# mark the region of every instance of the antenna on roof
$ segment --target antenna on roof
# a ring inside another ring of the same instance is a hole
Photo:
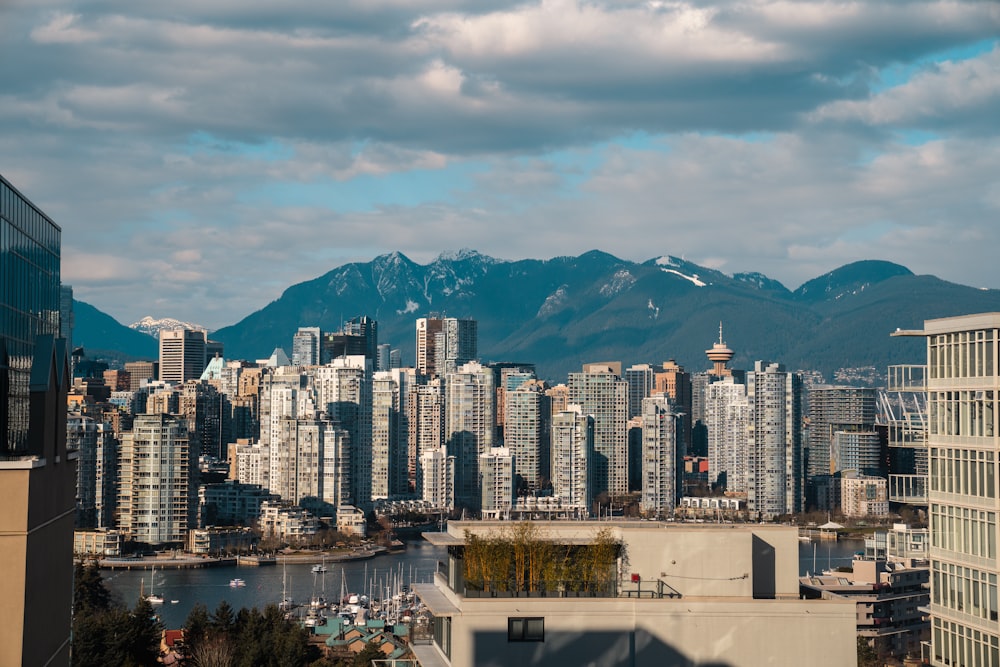
[[[719,330],[719,343],[723,345],[723,331],[722,322],[720,319]]]

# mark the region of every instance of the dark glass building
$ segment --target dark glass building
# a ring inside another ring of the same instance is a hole
[[[36,337],[42,335],[59,336],[60,290],[60,227],[18,192],[7,180],[0,176],[0,394],[4,398],[0,410],[0,456],[21,456],[29,453],[28,425],[29,421],[29,384]]]
[[[0,175],[0,509],[0,660],[0,665],[69,665],[70,657],[71,614],[73,583],[73,533],[78,452],[67,450],[66,396],[69,385],[69,360],[65,340],[60,337],[60,228]]]

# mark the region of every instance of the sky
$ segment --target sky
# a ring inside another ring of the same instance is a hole
[[[548,258],[599,249],[635,262],[670,254],[724,272],[760,271],[791,288],[853,260],[882,259],[974,287],[1000,287],[1000,3],[982,0],[864,2],[559,0],[517,2],[470,0],[220,0],[124,1],[0,0],[0,172],[62,227],[62,279],[83,299],[127,324],[147,315],[177,318],[215,328],[236,322],[279,297],[285,288],[343,265],[398,250],[420,264],[466,247],[500,259]]]

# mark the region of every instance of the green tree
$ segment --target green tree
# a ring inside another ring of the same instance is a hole
[[[77,561],[74,570],[74,594],[73,611],[74,615],[83,614],[93,614],[108,611],[111,607],[111,594],[104,582],[96,563],[86,565],[81,561]]]
[[[879,663],[877,652],[863,637],[857,637],[857,661],[858,667],[878,667]]]
[[[184,655],[191,656],[208,636],[210,622],[210,618],[206,606],[201,603],[196,603],[188,615],[183,628],[184,632]]]

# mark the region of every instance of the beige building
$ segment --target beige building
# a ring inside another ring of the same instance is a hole
[[[997,467],[1000,445],[997,417],[1000,392],[1000,311],[924,321],[922,331],[897,331],[896,335],[925,336],[927,343],[927,367],[926,382],[928,417],[929,484],[928,489],[931,581],[931,665],[1000,665],[1000,635],[997,579],[1000,575],[997,546],[997,518],[1000,511],[1000,495],[997,484]]]
[[[425,533],[426,540],[449,548],[448,565],[435,576],[434,584],[417,584],[414,590],[431,611],[430,643],[415,642],[414,650],[421,665],[515,665],[519,667],[542,665],[642,666],[715,664],[733,667],[768,665],[854,665],[856,660],[855,605],[850,601],[822,600],[806,601],[799,598],[797,531],[791,527],[768,525],[699,525],[644,522],[562,522],[535,522],[539,537],[561,549],[601,544],[604,529],[618,547],[618,558],[610,564],[610,579],[582,594],[572,582],[520,587],[497,585],[485,593],[466,584],[467,563],[466,531],[481,537],[495,534],[510,522],[450,522],[446,533]]]
[[[853,471],[848,471],[841,478],[841,510],[845,517],[862,518],[866,517],[879,518],[885,517],[889,515],[888,484],[886,479],[880,477],[857,474]]]

